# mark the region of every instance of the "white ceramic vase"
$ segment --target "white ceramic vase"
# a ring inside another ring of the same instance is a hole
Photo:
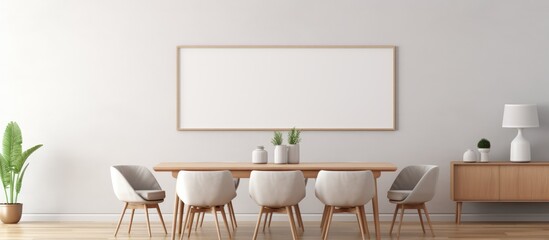
[[[480,153],[480,162],[488,162],[489,160],[489,155],[490,149],[488,148],[479,148],[478,150]]]
[[[478,158],[477,159],[477,154],[472,150],[471,149],[467,149],[467,150],[463,155],[463,161],[466,162],[477,162]]]
[[[268,155],[266,150],[264,150],[264,146],[257,146],[257,147],[252,153],[252,163],[257,164],[266,164],[268,161]]]
[[[288,163],[288,146],[284,145],[276,145],[274,151],[274,163],[277,164],[284,164]]]
[[[293,144],[288,146],[288,163],[291,164],[298,164],[300,160],[300,148],[299,144]]]

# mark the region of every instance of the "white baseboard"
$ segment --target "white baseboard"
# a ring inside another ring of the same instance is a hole
[[[119,214],[23,214],[22,221],[112,221],[116,222],[120,216]],[[462,221],[466,222],[469,221],[547,221],[548,219],[546,214],[462,214]],[[454,221],[456,215],[452,214],[430,214],[432,221],[444,221],[449,222]],[[248,214],[243,213],[236,215],[238,221],[257,221],[257,214]],[[334,216],[334,221],[356,221],[356,216],[349,214],[338,214]],[[302,214],[303,220],[306,221],[319,221],[321,217],[321,214]],[[409,213],[405,214],[405,221],[419,221],[417,214]],[[287,216],[279,214],[275,214],[273,217],[273,221],[287,221]],[[380,214],[380,221],[392,221],[392,214]],[[134,220],[137,222],[144,221],[145,217],[142,213],[140,214],[136,213]],[[164,219],[170,223],[172,219],[172,214],[163,214]],[[151,221],[158,221],[157,217],[155,213],[151,213]],[[214,218],[208,213],[205,217],[205,221],[210,221]],[[371,214],[367,214],[368,221],[373,221],[373,217]],[[126,219],[130,214],[126,214]]]

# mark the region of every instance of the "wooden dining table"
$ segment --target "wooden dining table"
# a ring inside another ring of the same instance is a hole
[[[256,170],[263,171],[282,171],[301,170],[306,178],[316,178],[320,170],[341,171],[353,171],[368,170],[372,171],[374,176],[375,196],[373,197],[372,204],[375,228],[376,239],[381,239],[380,228],[378,202],[377,179],[380,177],[382,172],[393,172],[398,169],[393,163],[373,162],[304,162],[297,164],[255,164],[248,162],[162,162],[153,167],[156,172],[170,172],[174,178],[177,178],[178,172],[182,170],[189,171],[209,171],[230,170],[234,178],[249,178],[252,171]],[[174,205],[172,234],[171,240],[175,239],[177,227],[181,225],[181,215],[178,222],[178,216],[183,214],[180,204],[180,199],[174,190],[175,199]]]

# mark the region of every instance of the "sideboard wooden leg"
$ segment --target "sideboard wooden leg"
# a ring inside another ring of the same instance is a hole
[[[462,208],[462,202],[456,202],[456,224],[461,224],[461,220]]]

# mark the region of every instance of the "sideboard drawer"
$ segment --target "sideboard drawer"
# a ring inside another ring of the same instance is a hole
[[[500,201],[549,201],[549,166],[533,166],[522,165],[518,166],[500,166]]]
[[[456,165],[454,171],[453,188],[454,186],[453,199],[456,201],[490,201],[499,200],[500,178],[499,166],[482,166],[474,165],[476,166]]]

